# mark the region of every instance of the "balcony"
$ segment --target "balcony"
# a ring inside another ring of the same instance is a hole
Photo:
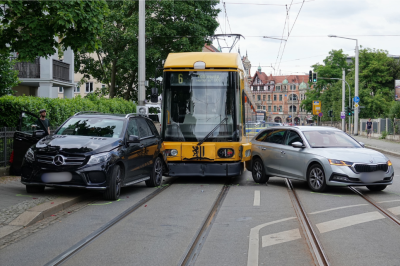
[[[35,62],[16,62],[14,66],[14,69],[19,71],[18,76],[18,78],[40,78],[40,60],[41,59],[37,58],[33,61]],[[11,57],[11,59],[16,59],[15,57]]]
[[[33,62],[15,62],[14,69],[19,71],[18,78],[22,78],[39,79],[41,78],[40,67],[40,58],[36,58]],[[70,64],[57,60],[52,59],[53,69],[52,77],[54,80],[58,80],[67,82],[71,82],[70,77],[69,79]],[[10,59],[16,59],[14,56]]]
[[[69,82],[71,82],[69,78],[69,71],[70,65],[67,63],[61,62],[63,61],[55,60],[53,58],[53,79],[58,80]]]

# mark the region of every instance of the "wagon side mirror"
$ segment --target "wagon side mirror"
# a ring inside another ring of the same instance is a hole
[[[305,146],[300,142],[293,142],[292,145],[292,147],[297,148],[304,148]]]

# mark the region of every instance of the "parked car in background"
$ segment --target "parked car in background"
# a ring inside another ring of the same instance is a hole
[[[120,115],[82,112],[71,117],[52,134],[39,140],[33,137],[36,132],[19,132],[14,140],[14,147],[28,147],[22,161],[21,172],[21,182],[26,185],[27,193],[42,192],[46,187],[64,187],[79,188],[102,191],[104,192],[104,198],[108,200],[117,200],[120,195],[121,187],[132,185],[144,181],[147,186],[153,187],[161,185],[163,170],[166,166],[166,157],[162,140],[152,121],[146,117],[136,114]]]
[[[364,148],[363,144],[358,142],[342,131],[334,128],[324,127],[297,126],[288,128],[276,127],[266,129],[258,133],[252,140],[252,152],[251,169],[254,181],[258,183],[266,183],[270,176],[276,176],[306,181],[311,190],[317,192],[325,191],[330,186],[365,186],[372,191],[380,191],[393,183],[394,171],[391,161],[383,154],[374,150]]]

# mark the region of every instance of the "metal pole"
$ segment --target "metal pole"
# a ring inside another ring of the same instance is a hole
[[[358,44],[358,40],[356,40],[355,60],[355,97],[357,97],[359,92],[359,55]],[[358,135],[358,108],[357,106],[354,110],[354,135]]]
[[[7,142],[6,133],[7,129],[8,128],[4,127],[4,146],[3,144],[4,148],[4,167],[8,166],[7,165],[7,158],[6,160],[7,154]]]
[[[345,84],[345,69],[342,69],[342,98],[342,112],[345,112],[345,89],[346,91]],[[342,119],[342,131],[345,131],[345,119]]]
[[[351,91],[349,86],[349,100],[348,98],[349,102],[348,106],[351,107]],[[349,116],[349,123],[348,121],[349,125],[348,127],[349,129],[349,134],[351,134],[351,116]]]
[[[146,74],[145,67],[146,67],[145,62],[145,0],[139,0],[139,25],[138,48],[138,84],[138,105],[144,105],[145,103],[145,72]]]

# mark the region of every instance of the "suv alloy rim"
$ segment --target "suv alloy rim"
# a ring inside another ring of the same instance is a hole
[[[158,156],[155,162],[155,173],[156,177],[155,180],[157,184],[160,184],[161,183],[162,175],[162,168],[161,161],[159,157]]]
[[[116,181],[116,193],[117,199],[120,195],[121,185],[121,180],[120,176],[121,170],[119,166],[118,169],[116,178],[115,183]]]
[[[262,175],[262,167],[259,161],[256,161],[254,165],[255,174],[257,179],[260,179]]]
[[[313,188],[317,189],[321,188],[323,183],[324,175],[321,169],[319,168],[313,168],[310,172],[310,183]]]

